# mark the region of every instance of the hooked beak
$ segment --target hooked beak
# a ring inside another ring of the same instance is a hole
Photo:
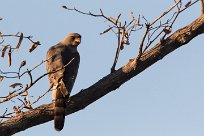
[[[78,45],[79,44],[81,43],[81,38],[76,38],[75,41]]]

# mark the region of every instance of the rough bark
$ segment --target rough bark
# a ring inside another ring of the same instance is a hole
[[[133,77],[140,73],[153,64],[158,61],[162,59],[162,58],[181,46],[186,44],[194,38],[200,34],[204,33],[204,15],[201,15],[200,17],[187,26],[183,28],[178,30],[170,36],[163,41],[157,44],[152,48],[148,51],[143,54],[140,59],[136,67],[135,66],[135,61],[129,61],[127,64],[111,74],[107,75],[97,82],[91,86],[86,89],[82,90],[77,94],[71,97],[69,103],[67,104],[66,115],[68,115],[83,109],[90,104],[99,99],[110,92],[118,88],[123,84]],[[0,136],[8,136],[24,130],[37,125],[53,120],[53,106],[51,102],[50,104],[46,104],[38,107],[32,110],[26,111],[28,112],[21,113],[10,119],[0,124]]]

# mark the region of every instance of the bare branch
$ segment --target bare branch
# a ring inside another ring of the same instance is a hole
[[[118,25],[116,23],[118,22],[115,22],[108,17],[104,15],[102,10],[100,9],[101,14],[94,14],[89,11],[88,13],[86,12],[81,11],[77,9],[74,7],[75,8],[70,8],[66,7],[65,9],[72,11],[75,11],[81,14],[82,14],[95,17],[101,17],[107,20],[115,25]],[[63,6],[62,6],[63,8],[65,7]]]
[[[28,72],[27,72],[29,76],[30,80],[30,82],[29,86],[32,86],[33,82],[33,80],[32,76],[31,71],[27,69]]]
[[[189,5],[188,2],[186,7],[185,5],[185,9],[184,7],[180,12],[183,12],[184,11],[199,1],[200,0],[195,0],[195,1],[190,3]]]
[[[103,34],[109,32],[111,29],[114,33],[115,34],[116,34],[118,42],[117,50],[116,51],[115,58],[113,64],[111,68],[111,72],[114,72],[118,59],[120,51],[121,50],[123,49],[125,44],[127,45],[131,44],[129,42],[129,37],[131,33],[131,32],[136,31],[142,28],[143,26],[144,25],[140,25],[139,22],[140,19],[138,19],[138,25],[135,18],[134,17],[132,11],[131,14],[132,19],[128,24],[125,20],[123,26],[120,20],[121,14],[118,15],[116,19],[112,17],[108,17],[104,15],[103,11],[100,8],[100,14],[94,14],[90,12],[87,13],[79,10],[75,8],[69,8],[66,6],[62,6],[64,9],[78,12],[78,13],[95,17],[101,17],[110,22],[113,26],[109,26],[109,28],[105,30],[101,33],[99,34]],[[139,29],[135,29],[137,25],[141,27]],[[116,32],[112,29],[117,29],[118,33],[115,33]]]
[[[200,0],[201,10],[201,14],[204,14],[204,0]]]
[[[117,37],[118,44],[114,61],[113,65],[111,69],[111,73],[99,81],[95,84],[73,96],[70,100],[67,107],[68,107],[66,114],[70,114],[84,108],[90,104],[113,90],[117,89],[121,85],[156,62],[161,59],[169,53],[173,51],[183,45],[187,43],[193,38],[198,35],[204,32],[203,23],[204,18],[200,18],[196,21],[203,24],[197,24],[195,23],[193,27],[188,26],[176,32],[167,38],[165,39],[166,36],[172,32],[172,27],[178,17],[180,13],[200,0],[197,0],[193,2],[188,2],[182,10],[182,0],[174,0],[175,4],[162,14],[156,19],[150,23],[144,16],[142,17],[146,23],[140,24],[140,16],[136,20],[131,11],[132,20],[128,21],[121,22],[121,13],[115,18],[106,16],[100,8],[99,14],[94,14],[91,12],[83,12],[75,8],[68,8],[65,6],[63,6],[64,9],[71,10],[78,12],[78,13],[95,17],[101,17],[110,23],[109,28],[105,30],[100,34],[108,33],[111,29]],[[21,65],[18,72],[2,72],[0,69],[1,76],[0,74],[0,79],[7,78],[19,78],[23,76],[28,74],[29,78],[28,83],[23,87],[22,83],[17,83],[22,85],[20,89],[15,90],[5,97],[1,97],[0,103],[10,100],[11,102],[14,97],[19,96],[20,106],[14,106],[14,110],[8,114],[8,109],[0,118],[9,118],[16,114],[16,116],[4,122],[0,126],[0,134],[4,132],[6,134],[10,135],[23,130],[34,125],[46,122],[53,119],[52,104],[41,106],[33,110],[31,106],[36,103],[42,98],[50,91],[52,87],[43,94],[37,97],[35,101],[31,103],[29,98],[31,97],[28,93],[28,88],[29,89],[42,78],[49,74],[54,73],[65,68],[68,64],[61,68],[51,72],[43,74],[35,80],[33,80],[32,71],[42,64],[48,60],[45,60],[30,70],[28,69],[20,74],[20,68],[26,64],[21,63]],[[115,70],[119,55],[120,51],[124,48],[124,45],[129,45],[129,38],[131,35],[131,33],[143,28],[146,24],[146,29],[142,38],[141,42],[139,46],[139,51],[138,56],[131,61],[126,65],[118,70]],[[4,35],[0,33],[1,40],[0,44],[4,43],[3,37],[9,37],[7,36],[15,37],[19,38],[18,42],[15,48],[13,48],[9,45],[2,45],[2,57],[4,57],[6,52],[8,53],[9,65],[11,65],[11,54],[14,50],[18,50],[24,38],[25,38],[32,42],[29,52],[32,52],[41,42],[34,42],[31,36],[24,36],[23,33],[18,33],[14,35]],[[172,15],[171,19],[169,19],[165,22],[163,22],[163,17],[171,11],[175,10],[177,6],[177,11]],[[161,36],[162,37],[159,43],[153,47],[149,49],[150,45],[157,39]],[[36,122],[30,123],[30,119],[37,117]],[[201,8],[203,14],[203,0],[201,0]],[[29,111],[22,113],[26,107]],[[12,74],[17,76],[8,76],[5,74]],[[22,117],[25,118],[26,117],[27,122],[22,119]],[[186,32],[187,27],[191,32]],[[157,21],[160,25],[155,25]],[[11,125],[10,122],[15,122]],[[9,51],[6,51],[8,47]],[[144,47],[145,43],[147,45]],[[15,126],[17,123],[17,127]]]
[[[137,75],[170,53],[186,44],[192,40],[192,39],[201,34],[204,33],[204,15],[199,17],[199,18],[189,25],[177,31],[167,38],[165,40],[163,43],[159,43],[149,50],[142,54],[140,58],[140,65],[135,66],[134,60],[127,63],[127,64],[111,74],[107,75],[97,82],[88,88],[81,91],[77,94],[71,97],[67,105],[66,114],[67,115],[71,114],[85,108],[89,105],[102,97],[107,94],[116,89],[129,80],[133,77]],[[53,107],[52,103],[43,105],[36,108],[23,113],[21,113],[16,116],[11,118],[0,125],[0,133],[4,133],[6,136],[11,135],[24,130],[33,126],[37,125],[53,120]]]
[[[156,19],[152,22],[151,21],[150,26],[152,26],[154,24],[163,17],[167,14],[178,5],[181,1],[182,0],[178,0],[178,2],[177,2],[171,7],[161,15]]]
[[[58,69],[50,72],[48,72],[42,75],[36,79],[36,80],[32,82],[31,81],[29,85],[27,84],[25,88],[20,92],[7,95],[7,96],[2,98],[0,101],[0,103],[2,103],[11,99],[24,93],[29,89],[36,83],[41,79],[49,74],[55,73],[63,69],[69,65],[74,59],[73,57],[68,63],[61,68]],[[31,72],[29,70],[28,69],[27,73]],[[31,77],[30,76],[31,80],[32,81],[32,76]]]
[[[34,43],[38,43],[38,45],[42,45],[38,42],[36,42],[32,40],[32,36],[30,36],[18,35],[18,33],[16,34],[1,34],[0,37],[14,37],[25,38],[29,40],[30,42]],[[22,33],[21,32],[21,34],[22,34]]]
[[[139,60],[142,55],[143,51],[143,48],[144,42],[146,38],[148,33],[149,33],[150,25],[148,24],[146,24],[146,31],[145,31],[140,44],[139,49],[139,53],[135,61],[136,64],[136,66]]]
[[[120,35],[121,31],[122,30],[118,29],[118,47],[117,48],[115,57],[113,65],[111,69],[111,73],[112,73],[116,70],[115,69],[118,59],[121,48],[121,43],[122,45]],[[121,27],[121,22],[119,26]]]

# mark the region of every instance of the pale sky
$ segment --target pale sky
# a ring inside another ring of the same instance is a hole
[[[69,135],[79,136],[83,135],[88,136],[122,136],[126,135],[131,136],[203,136],[204,132],[204,84],[203,86],[204,75],[203,71],[204,67],[203,57],[204,41],[202,34],[184,46],[170,54],[123,85],[118,89],[110,93],[99,100],[80,111],[66,117],[64,129],[60,132],[56,132],[53,126],[53,121],[48,122],[15,134],[15,136],[40,135],[47,135],[51,136],[58,135],[65,136]],[[77,79],[74,87],[72,91],[72,95],[88,87],[109,73],[113,62],[118,40],[112,32],[102,35],[100,35],[110,24],[102,18],[96,18],[79,14],[71,11],[67,11],[60,6],[65,5],[74,7],[87,12],[100,13],[98,9],[102,9],[107,16],[116,17],[122,12],[122,20],[131,20],[130,13],[132,11],[137,18],[139,14],[145,16],[150,22],[167,10],[174,2],[174,0],[156,0],[152,1],[146,0],[113,0],[109,1],[89,0],[84,1],[76,0],[43,0],[20,0],[16,1],[12,0],[1,0],[0,7],[0,15],[3,19],[0,23],[0,31],[4,34],[14,34],[17,32],[22,32],[26,35],[32,35],[34,40],[39,40],[42,45],[36,49],[33,53],[29,54],[28,50],[31,44],[28,41],[24,40],[19,51],[13,54],[12,67],[8,69],[7,59],[0,58],[0,69],[4,71],[13,71],[17,70],[22,60],[27,60],[27,64],[24,69],[33,67],[41,62],[45,57],[47,49],[59,42],[67,34],[71,32],[79,32],[82,36],[82,42],[79,47],[81,62]],[[139,45],[144,28],[133,35],[129,45],[121,52],[118,63],[116,67],[119,68],[127,63],[129,59],[136,57]],[[173,27],[173,31],[190,23],[200,15],[200,5],[198,3],[181,14]],[[47,77],[45,77],[32,88],[28,91],[34,96],[31,100],[36,98],[48,89],[49,85]],[[0,83],[0,97],[13,90],[7,86],[11,84],[19,81],[7,79]],[[4,104],[0,104],[0,114],[3,113],[6,107],[12,108],[16,103],[8,102]],[[51,102],[51,93],[49,93],[35,106]],[[33,73],[36,78],[45,72],[45,65],[43,65]],[[12,45],[15,45],[17,41],[6,41]],[[20,80],[24,83],[28,80],[28,76]],[[183,5],[189,1],[184,0]]]

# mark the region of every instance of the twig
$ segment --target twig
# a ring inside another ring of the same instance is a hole
[[[22,92],[10,94],[2,99],[1,98],[0,103],[2,103],[11,99],[24,93],[36,83],[41,79],[47,75],[50,74],[55,73],[63,69],[69,65],[75,58],[72,58],[68,63],[61,68],[58,69],[50,72],[48,72],[44,74],[39,77],[34,81],[33,80],[32,84],[28,85],[28,83],[25,88],[23,89],[25,90],[20,91]]]
[[[30,85],[28,86],[31,86],[33,82],[33,80],[32,76],[31,71],[27,69],[28,72],[27,72],[29,76],[30,80]]]
[[[35,104],[37,102],[42,98],[49,92],[50,92],[53,86],[53,83],[46,92],[42,95],[37,98],[31,105]]]
[[[6,114],[8,110],[6,107],[6,109],[2,116],[0,116],[0,118],[10,118],[11,117],[7,117]],[[3,120],[3,119],[0,121],[0,124]]]
[[[127,24],[125,20],[123,27],[122,25],[121,27],[121,21],[119,21],[121,16],[121,14],[118,15],[117,19],[113,19],[115,18],[105,16],[102,10],[100,8],[100,14],[94,14],[90,12],[84,12],[79,10],[74,7],[75,8],[69,8],[66,6],[61,6],[65,9],[78,12],[78,13],[95,17],[101,17],[110,22],[114,26],[108,26],[110,27],[103,32],[99,34],[103,34],[112,30],[117,37],[118,44],[113,64],[111,68],[111,73],[115,71],[115,69],[118,59],[120,51],[121,50],[123,49],[123,45],[126,44],[128,45],[129,43],[129,37],[132,31],[136,31],[142,28],[142,27],[138,29],[133,30],[136,26],[137,24],[135,23],[136,21],[134,17],[132,12],[131,11],[132,20],[128,23]],[[117,29],[118,33],[117,33],[113,30],[114,28]],[[138,26],[142,26],[139,24],[138,22]],[[123,35],[124,34],[126,35]]]
[[[18,100],[22,102],[24,106],[26,105],[24,101],[19,98],[17,98]]]
[[[4,72],[0,70],[0,73],[4,75],[1,75],[2,77],[7,78],[20,78],[24,75],[29,72],[32,72],[33,71],[44,63],[52,58],[51,56],[50,58],[49,58],[46,60],[42,60],[38,65],[34,66],[31,70],[27,70],[21,74],[18,72]],[[7,74],[16,74],[16,76],[4,76]]]
[[[182,1],[180,0],[177,2],[171,7],[161,15],[151,23],[150,22],[150,26],[151,26],[159,20],[164,16],[167,14],[175,7]]]
[[[115,22],[109,18],[104,15],[102,10],[100,9],[101,14],[94,14],[89,11],[88,13],[86,12],[81,11],[77,9],[74,7],[75,8],[70,8],[66,7],[65,9],[72,11],[75,11],[81,14],[87,15],[95,17],[103,17],[104,18],[115,25],[117,25],[117,24],[116,20]],[[63,7],[65,7],[64,5]]]
[[[179,3],[175,1],[175,5],[170,8],[171,9],[176,6],[178,10],[177,12],[173,13],[172,17],[166,21],[166,22],[162,24],[160,22],[160,25],[156,27],[152,27],[151,25],[151,29],[149,30],[151,30],[155,29],[150,36],[150,38],[151,40],[151,38],[157,30],[158,30],[162,27],[166,27],[164,28],[168,27],[169,29],[170,30],[171,30],[173,25],[178,17],[178,16],[181,12],[181,5],[182,7],[181,3],[182,4],[180,1],[180,5],[178,5]],[[156,36],[153,40],[150,41],[150,40],[147,42],[147,44],[144,49],[143,52],[144,53],[157,38],[158,40],[158,38],[164,31],[165,30],[161,30]],[[166,33],[162,36],[161,41],[164,40],[164,39],[167,34]],[[171,23],[172,18],[173,20]]]
[[[1,34],[0,36],[3,37],[19,37],[21,36],[17,34],[19,33],[15,34]],[[37,43],[38,42],[34,42],[32,39],[32,36],[23,36],[23,38],[25,38],[29,40],[29,41],[33,43]],[[40,45],[40,43],[37,44]]]
[[[204,0],[200,0],[201,10],[201,14],[204,14]]]
[[[149,32],[150,25],[148,24],[146,24],[146,30],[141,41],[139,48],[139,53],[136,59],[136,66],[138,62],[138,61],[142,55],[143,51],[143,47],[144,43],[145,40],[147,35]]]
[[[200,0],[195,0],[195,1],[188,5],[187,7],[183,8],[180,12],[186,11],[185,10],[199,1]]]
[[[147,44],[144,49],[143,52],[144,53],[150,46],[163,32],[163,31],[164,30],[160,31],[160,33],[152,40],[148,43]]]
[[[172,27],[178,17],[181,12],[182,3],[180,3],[180,6],[177,5],[178,10],[174,19],[171,24],[170,23],[169,29],[172,29]],[[162,36],[161,40],[164,40],[165,36],[166,38],[167,33],[165,33],[163,37]]]
[[[117,63],[119,55],[121,48],[120,50],[121,46],[121,40],[120,35],[121,31],[122,30],[118,29],[118,47],[117,48],[115,57],[113,65],[111,69],[111,73],[113,73],[115,71],[115,67]],[[119,26],[121,27],[121,22]]]

